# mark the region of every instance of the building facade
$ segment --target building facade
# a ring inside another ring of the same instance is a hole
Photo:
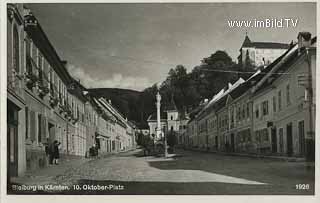
[[[176,135],[177,140],[177,144],[183,145],[181,144],[185,141],[181,141],[186,139],[184,135],[186,131],[189,118],[187,116],[185,112],[179,112],[174,102],[173,98],[172,98],[170,103],[163,107],[165,108],[160,113],[160,121],[161,131],[165,133],[170,132],[174,132]],[[156,137],[158,124],[157,123],[157,115],[158,114],[154,113],[149,116],[147,120],[149,128],[150,137],[153,139]]]
[[[49,164],[48,151],[48,146],[56,140],[61,143],[60,148],[61,157],[68,156],[88,156],[89,149],[93,146],[97,145],[99,133],[107,136],[106,142],[102,144],[105,152],[115,152],[132,149],[135,144],[134,131],[126,119],[117,112],[116,108],[111,106],[107,108],[103,106],[99,108],[85,88],[68,73],[66,66],[66,61],[61,60],[36,18],[29,9],[25,8],[22,4],[7,4],[7,11],[8,18],[7,25],[7,103],[7,115],[8,177],[21,176],[27,171],[37,170],[45,167]],[[102,114],[101,108],[105,110],[108,114]]]
[[[238,57],[238,63],[242,65],[245,65],[248,61],[253,65],[257,67],[261,66],[265,66],[271,64],[274,60],[280,56],[289,48],[289,44],[280,43],[268,42],[255,42],[251,41],[247,35],[246,35],[243,43],[239,51],[240,51],[240,55]]]
[[[202,148],[207,145],[207,150],[215,149],[213,150],[232,152],[266,154],[284,156],[306,157],[308,153],[314,156],[314,131],[315,101],[313,93],[315,90],[315,77],[312,77],[315,72],[316,65],[316,38],[311,39],[310,33],[299,33],[298,39],[298,43],[292,45],[284,53],[263,69],[258,71],[245,81],[241,81],[222,90],[216,95],[212,99],[188,124],[187,137],[197,143],[192,145]],[[195,126],[198,132],[197,137],[194,130]]]

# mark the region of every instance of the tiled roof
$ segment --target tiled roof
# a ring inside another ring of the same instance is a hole
[[[251,42],[249,46],[246,47],[250,47],[261,48],[274,49],[288,49],[290,45],[288,44],[282,43],[266,42]]]
[[[267,42],[254,42],[250,40],[248,36],[246,36],[244,41],[241,47],[252,47],[259,48],[276,49],[288,49],[290,46],[291,45],[283,43]]]

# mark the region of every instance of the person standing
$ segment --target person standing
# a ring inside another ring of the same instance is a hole
[[[58,165],[59,157],[60,157],[59,154],[59,146],[61,143],[56,140],[55,140],[53,144],[53,163],[57,165]]]
[[[49,161],[49,164],[51,164],[50,159],[50,153],[49,144],[50,146],[49,142],[49,138],[47,138],[46,141],[46,143],[44,143],[45,149],[46,158],[47,164]]]
[[[54,143],[49,141],[48,145],[48,149],[49,163],[51,166],[53,164],[54,156]]]

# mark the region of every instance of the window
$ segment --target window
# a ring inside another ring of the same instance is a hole
[[[268,101],[264,101],[262,104],[263,115],[266,116],[264,115],[268,115]]]
[[[233,127],[234,119],[234,109],[232,107],[231,112],[231,124]]]
[[[248,104],[247,102],[246,109],[247,116],[249,119],[250,109],[249,102]]]
[[[26,72],[28,73],[32,73],[32,68],[31,59],[30,61],[31,57],[31,48],[30,39],[26,38],[25,44],[26,48]]]
[[[284,148],[283,133],[283,128],[280,128],[279,131],[279,149],[280,153],[282,153]]]
[[[243,105],[242,110],[242,119],[246,118],[245,117],[245,105]]]
[[[27,107],[25,107],[25,113],[26,127],[26,131],[25,138],[28,139],[29,135],[28,133],[29,129],[29,108]]]
[[[268,129],[264,128],[266,129],[262,130],[263,138],[264,141],[268,141],[269,139],[268,133]]]
[[[299,121],[298,124],[299,140],[300,149],[300,153],[303,154],[305,153],[305,138],[304,125],[304,121]]]
[[[39,51],[38,54],[39,52],[38,57],[38,67],[39,69],[38,68],[39,79],[42,83],[43,79],[43,57]]]
[[[61,91],[62,93],[61,89],[62,83],[61,85],[61,80],[58,79],[58,88],[59,100],[62,101],[62,98]]]
[[[41,141],[41,132],[42,134],[41,129],[41,118],[42,120],[41,114],[38,114],[38,143],[42,142]]]
[[[276,98],[277,97],[273,96],[273,112],[276,112]]]
[[[13,31],[13,67],[17,74],[18,73],[19,73],[20,68],[19,63],[19,55],[20,57],[19,52],[20,54],[19,45],[19,36],[18,31],[16,26],[14,26]]]
[[[173,120],[173,116],[171,116],[171,120]]]
[[[256,105],[255,109],[256,117],[257,118],[259,118],[259,105]]]
[[[279,91],[278,94],[278,107],[279,111],[280,111],[282,107],[281,104],[282,106],[281,98],[282,94],[281,96],[281,91]]]
[[[286,87],[286,93],[287,105],[290,105],[291,104],[290,95],[290,87],[289,83]]]

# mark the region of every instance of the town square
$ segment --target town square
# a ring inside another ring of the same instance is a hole
[[[6,191],[8,195],[239,195],[315,195],[316,157],[316,61],[317,55],[316,2],[295,2],[267,3],[247,2],[238,4],[230,3],[157,3],[153,4],[143,3],[87,3],[52,4],[34,3],[6,3],[6,96],[6,134],[5,138],[6,168]]]

